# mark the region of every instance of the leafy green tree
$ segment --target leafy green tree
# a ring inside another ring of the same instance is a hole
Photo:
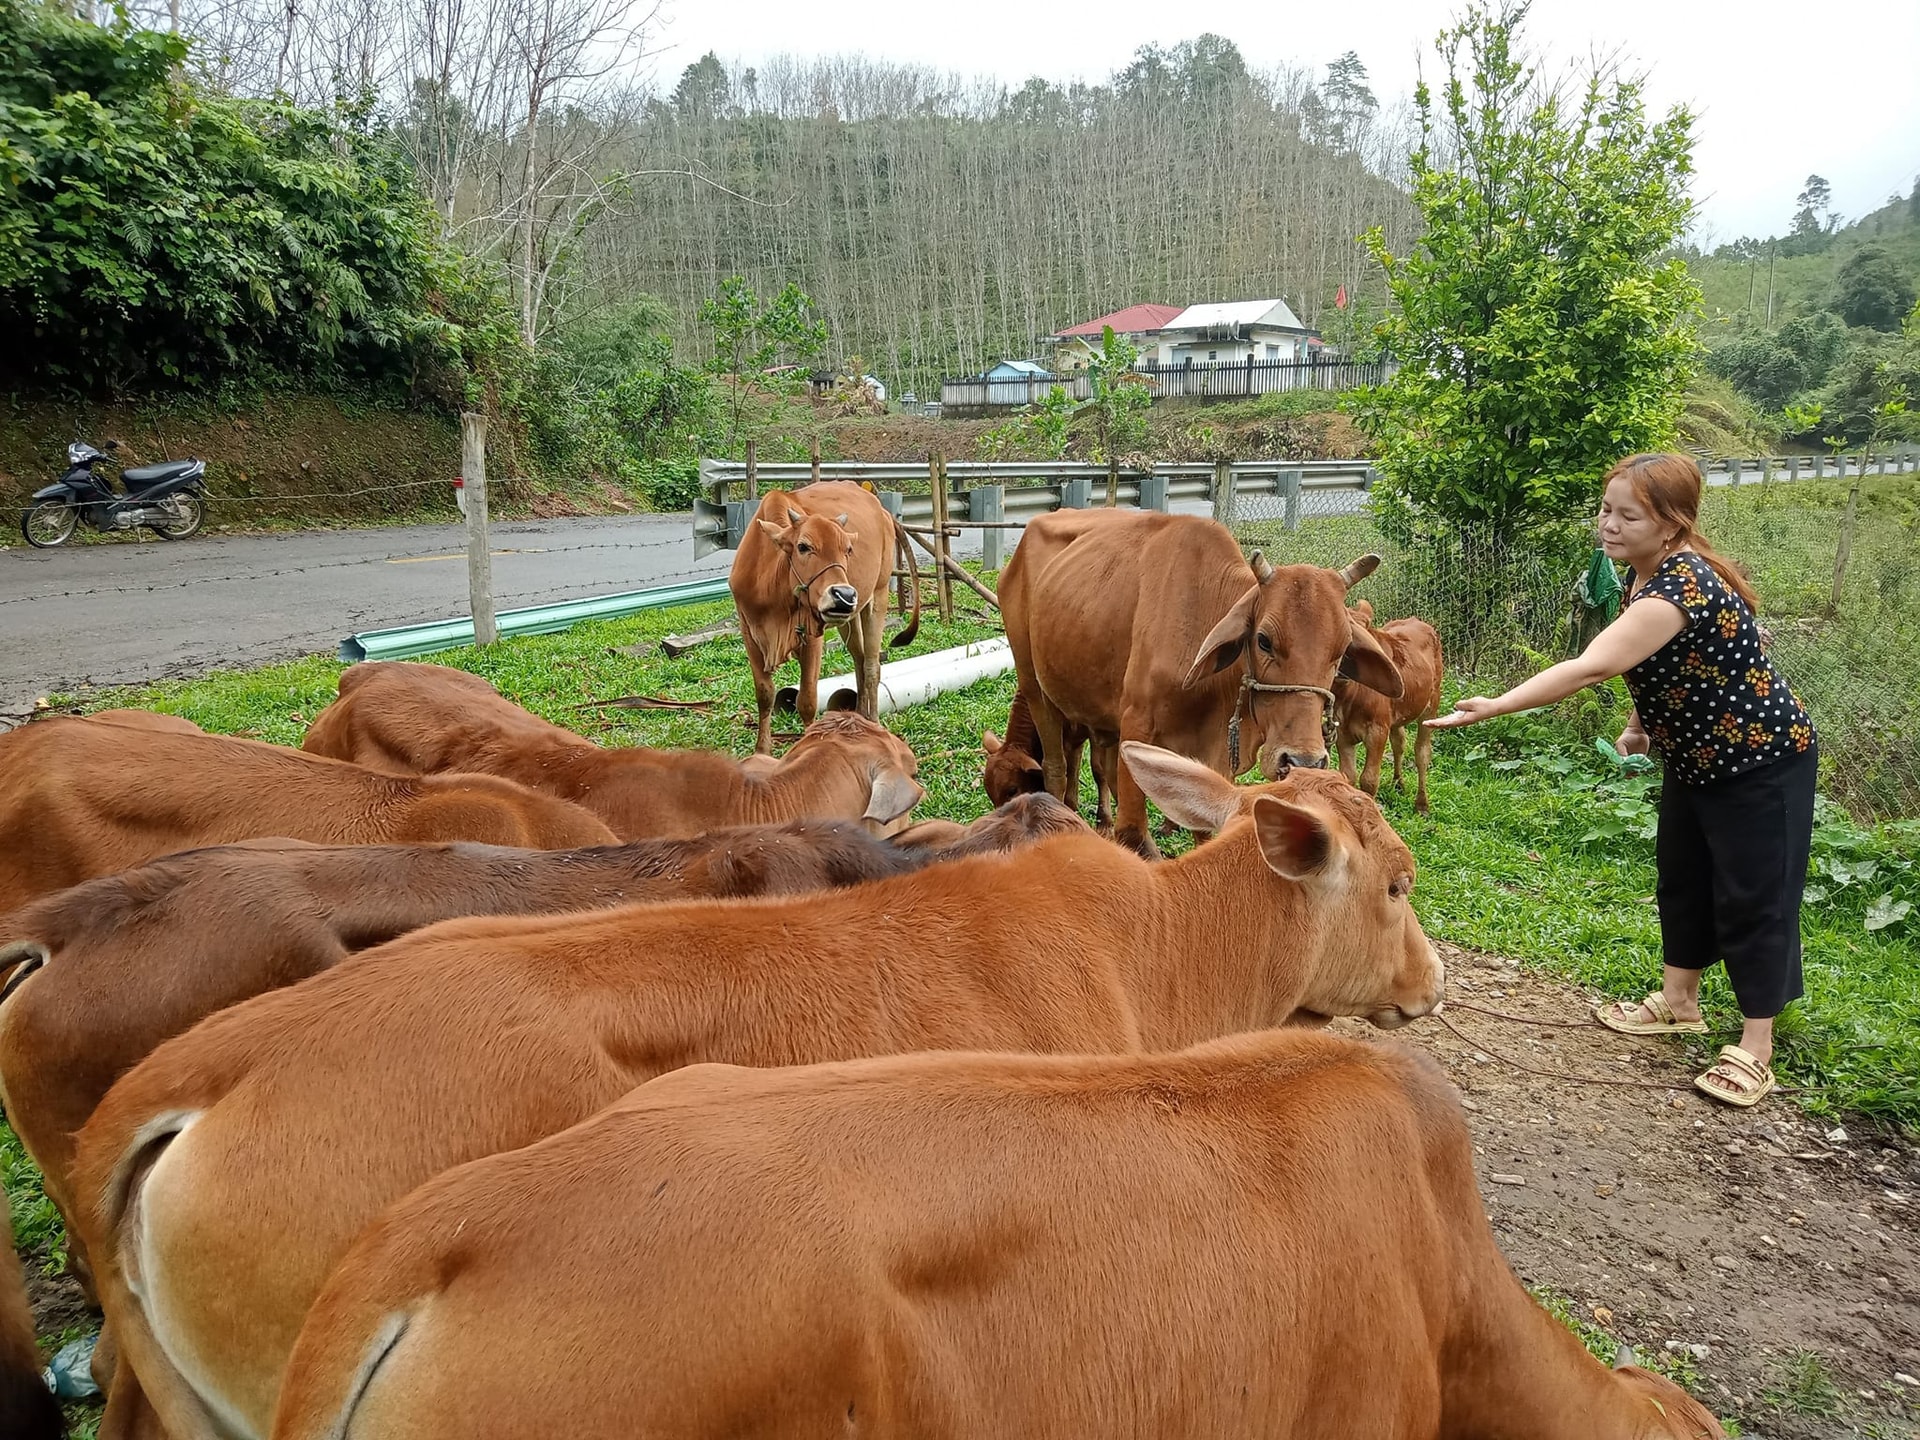
[[[680,120],[692,122],[710,122],[727,114],[732,106],[731,89],[727,74],[716,54],[710,51],[684,70],[671,98],[673,110]]]
[[[1834,285],[1833,308],[1848,325],[1867,327],[1884,332],[1895,332],[1915,303],[1916,293],[1913,277],[1895,256],[1879,244],[1859,246],[1840,266]]]
[[[1797,209],[1792,222],[1790,234],[1801,237],[1824,235],[1833,229],[1835,218],[1831,212],[1831,186],[1825,179],[1815,174],[1808,177],[1805,187],[1796,199]]]
[[[1811,316],[1796,317],[1773,334],[1747,333],[1709,352],[1704,363],[1709,372],[1727,380],[1746,398],[1770,411],[1783,411],[1794,398],[1823,385],[1850,344],[1846,328],[1834,314],[1824,312]]]
[[[16,342],[0,354],[0,378],[95,392],[282,377],[432,390],[465,388],[461,373],[497,349],[491,285],[438,240],[438,227],[397,147],[364,110],[316,111],[281,102],[240,101],[202,90],[181,70],[189,49],[181,36],[135,29],[123,17],[100,27],[26,0],[0,0],[0,332]]]
[[[745,392],[745,376],[750,372],[761,372],[781,361],[800,362],[820,356],[827,342],[827,326],[816,317],[811,299],[795,284],[789,282],[778,295],[763,303],[742,276],[736,275],[723,279],[718,293],[701,307],[699,319],[712,338],[712,353],[707,368],[727,377],[732,399],[727,436],[730,445],[739,432]]]
[[[1353,411],[1376,439],[1397,522],[1408,527],[1476,526],[1504,535],[1593,504],[1603,471],[1621,455],[1669,443],[1697,357],[1692,322],[1700,298],[1682,260],[1668,254],[1690,219],[1691,115],[1679,108],[1650,126],[1637,84],[1595,74],[1574,101],[1541,92],[1516,43],[1525,8],[1473,9],[1438,41],[1448,78],[1438,98],[1423,83],[1415,94],[1422,135],[1410,159],[1412,197],[1426,224],[1412,253],[1394,256],[1377,228],[1365,238],[1387,277],[1394,308],[1380,331],[1400,369],[1386,384],[1361,392]]]
[[[1092,430],[1086,457],[1098,464],[1144,451],[1148,433],[1147,412],[1151,399],[1144,377],[1134,367],[1140,353],[1137,348],[1106,325],[1100,348],[1089,356],[1086,368],[1090,383],[1090,397],[1081,408]]]

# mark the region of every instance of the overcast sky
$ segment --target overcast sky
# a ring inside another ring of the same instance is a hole
[[[1849,220],[1884,203],[1891,192],[1910,193],[1920,168],[1920,0],[1812,0],[1737,4],[1730,0],[1537,0],[1525,34],[1553,68],[1595,52],[1618,53],[1648,74],[1650,98],[1658,108],[1685,102],[1698,112],[1695,189],[1703,238],[1714,242],[1786,231],[1797,193],[1811,172],[1830,180],[1836,209]],[[1103,79],[1144,43],[1171,45],[1208,29],[1232,39],[1255,70],[1301,64],[1319,69],[1349,48],[1358,52],[1382,101],[1411,92],[1420,58],[1434,75],[1432,39],[1459,7],[1415,0],[1375,0],[1365,5],[1229,1],[1184,5],[1164,0],[1101,0],[1088,4],[988,0],[984,3],[885,5],[834,0],[664,0],[653,67],[668,88],[682,68],[709,50],[750,64],[773,54],[855,53],[1020,83],[1033,74],[1057,81]]]

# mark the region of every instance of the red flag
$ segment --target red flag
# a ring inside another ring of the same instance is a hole
[[[1343,283],[1338,288],[1334,301],[1336,308],[1344,310],[1348,303],[1347,292]]]

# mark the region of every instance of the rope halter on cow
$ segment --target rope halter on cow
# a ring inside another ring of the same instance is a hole
[[[1332,689],[1317,686],[1297,684],[1271,684],[1257,681],[1248,673],[1242,680],[1248,718],[1252,719],[1252,697],[1254,693],[1311,694],[1319,697],[1322,704],[1323,723],[1336,700]],[[1241,707],[1236,705],[1229,722],[1230,764],[1235,776],[1241,773]]]
[[[796,637],[803,640],[808,636],[807,621],[814,611],[810,596],[813,587],[823,576],[838,568],[851,584],[851,577],[844,562],[830,562],[822,567],[809,579],[801,579],[795,561],[795,551],[788,551],[786,556],[791,578],[795,581],[793,592],[800,605],[795,622]],[[799,511],[789,510],[790,522],[796,526],[805,518]],[[849,517],[843,514],[834,518],[844,529]],[[822,636],[826,628],[823,621],[821,628]]]

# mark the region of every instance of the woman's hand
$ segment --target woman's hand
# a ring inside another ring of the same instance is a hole
[[[1623,756],[1632,755],[1646,755],[1650,753],[1650,744],[1649,735],[1635,722],[1627,726],[1621,733],[1615,744],[1616,751]]]
[[[1463,698],[1455,702],[1454,710],[1448,714],[1421,722],[1424,728],[1458,728],[1492,718],[1505,712],[1497,700],[1479,696]]]

